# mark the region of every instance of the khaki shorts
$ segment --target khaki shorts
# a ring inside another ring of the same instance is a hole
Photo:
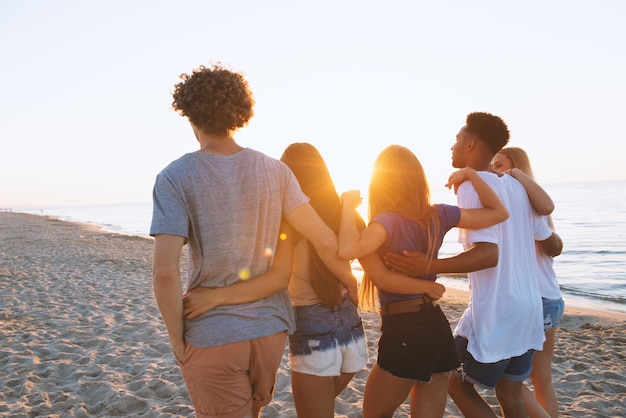
[[[185,349],[185,363],[179,365],[197,417],[217,417],[236,418],[243,417],[253,409],[258,409],[269,404],[272,399],[277,373],[285,349],[286,331],[272,335],[252,340],[205,348],[200,348],[187,343]]]

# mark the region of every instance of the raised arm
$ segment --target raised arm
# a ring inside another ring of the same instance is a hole
[[[386,238],[386,232],[380,224],[376,223],[371,223],[364,230],[358,231],[356,223],[357,216],[356,209],[362,201],[359,190],[350,190],[342,194],[342,213],[339,232],[339,256],[346,260],[351,260],[365,256],[377,250],[379,246],[383,244]]]
[[[533,179],[518,168],[513,168],[504,172],[515,178],[522,184],[526,191],[532,205],[539,215],[550,215],[553,211],[555,207],[554,203],[548,193],[537,183]]]
[[[449,188],[454,186],[455,192],[461,183],[467,180],[471,181],[483,205],[483,208],[465,209],[461,208],[461,216],[457,228],[480,229],[489,227],[504,221],[509,217],[509,212],[493,189],[482,179],[478,172],[471,168],[464,168],[453,173],[445,186]]]
[[[159,234],[155,236],[152,273],[153,291],[156,302],[166,327],[175,357],[182,362],[184,358],[184,332],[182,286],[181,284],[179,263],[181,251],[185,241],[184,237],[172,235]]]
[[[281,226],[281,233],[278,239],[271,270],[266,273],[247,280],[241,280],[229,286],[214,288],[195,287],[184,296],[184,315],[189,319],[193,319],[206,312],[222,305],[228,305],[250,303],[270,296],[287,288],[290,280],[294,243],[293,236],[288,225],[284,222]]]
[[[357,307],[358,304],[357,280],[354,276],[349,262],[339,257],[337,237],[330,227],[321,219],[310,204],[304,204],[295,209],[286,216],[286,219],[292,227],[298,231],[304,238],[311,242],[322,261],[347,289],[350,298]]]

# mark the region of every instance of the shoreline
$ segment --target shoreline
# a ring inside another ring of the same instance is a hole
[[[162,321],[152,295],[151,281],[152,239],[104,231],[95,225],[68,222],[38,215],[10,212],[0,214],[0,292],[3,303],[0,309],[0,384],[5,388],[0,395],[0,415],[13,416],[39,415],[56,416],[110,416],[129,415],[157,417],[190,417],[194,415],[179,370],[176,366]],[[623,414],[626,389],[626,315],[565,305],[565,315],[558,331],[553,370],[554,380],[562,416],[619,416]],[[336,417],[361,417],[362,397],[369,370],[375,362],[380,319],[376,313],[361,312],[367,337],[368,362],[336,400]],[[294,417],[295,411],[291,390],[286,348],[278,373],[274,399],[263,412],[262,417]],[[449,287],[440,303],[452,326],[456,324],[467,304],[467,291]],[[445,417],[461,417],[455,405],[449,399]],[[499,412],[493,391],[483,391],[484,398]],[[405,401],[393,416],[407,416],[410,408]]]
[[[69,216],[67,215],[47,214],[42,209],[41,213],[33,210],[19,211],[24,209],[16,209],[16,212],[10,211],[5,213],[18,213],[27,214],[44,217],[51,219],[74,223],[79,225],[83,224],[92,227],[101,228],[103,232],[152,239],[146,232],[149,227],[149,223],[138,228],[136,223],[131,223],[127,224],[123,227],[118,225],[113,225],[106,223],[108,219],[108,215],[103,215],[103,212],[98,212],[94,219],[86,221],[73,219],[81,219],[80,211]],[[594,310],[601,312],[609,311],[619,314],[626,315],[626,303],[619,303],[606,296],[602,297],[595,297],[576,294],[562,289],[562,293],[566,306],[570,306],[578,308]],[[449,288],[453,288],[468,291],[467,273],[449,273],[439,275],[439,282]],[[144,210],[135,213],[136,208],[151,204],[151,202],[136,202],[134,203],[128,203],[131,213],[136,217],[141,216],[145,216]],[[109,205],[95,205],[99,207],[105,207]],[[90,204],[85,207],[91,207]]]
[[[571,307],[577,309],[596,311],[600,313],[608,312],[626,316],[626,305],[608,300],[578,296],[563,292],[563,296],[566,307]],[[150,240],[154,239],[148,233],[128,232],[123,232],[117,227],[109,226],[93,222],[64,219],[64,216],[41,213],[29,212],[20,212],[18,208],[17,212],[9,211],[3,213],[12,214],[22,214],[39,217],[71,223],[81,226],[108,234],[118,234],[123,236],[136,237]],[[449,273],[439,275],[438,280],[441,284],[445,285],[447,290],[459,290],[469,293],[467,277],[467,273]],[[362,275],[362,271],[359,266],[354,272]],[[145,202],[135,203],[139,205],[145,204]]]

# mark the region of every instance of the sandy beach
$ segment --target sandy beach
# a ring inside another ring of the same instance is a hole
[[[124,416],[160,417],[192,417],[193,411],[152,295],[151,274],[152,240],[145,238],[106,233],[93,227],[20,213],[0,213],[0,417],[101,417]],[[567,307],[558,335],[554,364],[554,379],[563,417],[626,417],[626,315]],[[369,359],[367,367],[358,373],[336,402],[336,417],[360,417],[363,392],[368,373],[376,358],[376,346],[379,333],[379,316],[371,313],[362,313],[368,339]],[[278,373],[275,399],[263,412],[263,417],[296,417],[291,391],[286,348],[283,363]],[[465,308],[468,296],[466,292],[449,288],[441,304],[453,327]],[[461,417],[460,413],[449,399],[445,417]],[[484,395],[499,413],[493,391],[483,391]],[[408,416],[409,407],[406,402],[397,410],[396,417]]]

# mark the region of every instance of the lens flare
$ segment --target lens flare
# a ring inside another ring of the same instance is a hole
[[[238,276],[240,280],[245,280],[243,281],[250,279],[251,273],[249,269],[248,268],[244,268],[239,271]]]

